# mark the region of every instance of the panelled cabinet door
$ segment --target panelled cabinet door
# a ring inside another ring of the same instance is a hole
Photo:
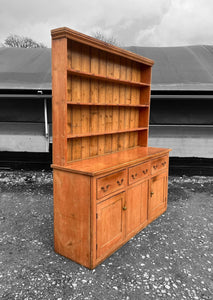
[[[124,225],[125,195],[126,194],[122,193],[97,204],[97,249],[96,253],[97,253],[96,257],[98,258],[110,252],[116,245],[121,243],[124,238]]]
[[[126,218],[126,236],[131,235],[135,232],[146,222],[147,218],[147,210],[148,188],[148,180],[141,183],[140,184],[130,188],[127,192],[126,203],[126,210],[125,214]]]
[[[147,222],[148,217],[147,212],[148,199],[149,193],[149,180],[147,180],[141,183],[141,209],[140,220],[142,225]]]
[[[166,211],[167,203],[167,186],[168,178],[167,172],[158,175],[150,179],[150,193],[148,209],[148,217],[149,221],[150,221],[158,217],[165,209]]]
[[[140,227],[141,222],[140,218],[141,208],[141,184],[138,185],[133,187],[129,189],[128,189],[127,193],[126,202],[126,209],[125,213],[126,217],[126,235],[132,235],[130,234],[136,230],[136,229]]]

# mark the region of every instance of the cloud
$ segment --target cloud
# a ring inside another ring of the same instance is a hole
[[[1,0],[0,23],[0,42],[4,40],[9,34],[18,34],[30,37],[49,46],[51,45],[50,29],[66,26],[89,35],[97,31],[100,31],[108,36],[114,36],[123,45],[158,46],[168,46],[192,44],[213,44],[213,19],[211,15],[213,8],[213,0],[207,0],[119,0],[58,0],[39,0],[35,1],[23,0],[16,1],[10,0]]]
[[[213,8],[213,0],[207,0],[203,1],[199,0],[186,0],[188,1],[180,0],[173,0],[169,9],[162,19],[160,23],[152,27],[140,32],[137,43],[146,46],[177,46],[193,44],[213,44],[213,20],[212,16]]]
[[[101,31],[105,34],[115,36],[123,45],[132,44],[136,43],[139,32],[148,28],[152,27],[160,22],[164,15],[167,12],[171,2],[171,0],[164,0],[158,1],[154,0],[144,1],[137,0],[119,1],[113,1],[111,0],[104,3],[102,10],[96,19],[94,27]]]

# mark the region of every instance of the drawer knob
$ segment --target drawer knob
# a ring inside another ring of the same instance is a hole
[[[166,161],[162,163],[162,165],[163,167],[166,163]]]
[[[125,206],[124,205],[123,210],[127,210],[127,207]]]
[[[133,174],[130,176],[134,179],[136,179],[137,175],[137,173]]]
[[[117,179],[117,183],[119,186],[122,185],[122,184],[124,180],[123,177],[120,181],[118,180]]]
[[[152,192],[150,193],[151,197],[154,195],[154,192]]]
[[[110,185],[109,184],[105,187],[101,187],[101,190],[103,190],[103,192],[107,192],[108,189]]]
[[[148,170],[148,169],[144,170],[143,169],[143,174],[147,174]]]
[[[156,170],[158,166],[159,165],[153,165],[153,168]]]

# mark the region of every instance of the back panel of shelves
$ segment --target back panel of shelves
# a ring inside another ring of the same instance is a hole
[[[60,105],[65,105],[64,118],[65,125],[64,132],[65,137],[62,142],[65,150],[64,155],[64,160],[62,164],[66,165],[73,161],[80,160],[95,156],[107,154],[140,146],[146,147],[148,143],[149,116],[150,98],[151,66],[84,44],[73,40],[67,39],[65,44],[67,48],[65,52],[66,56],[66,79],[64,85],[66,87],[65,102]]]

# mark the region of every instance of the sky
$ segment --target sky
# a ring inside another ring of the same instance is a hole
[[[30,0],[0,0],[1,5],[0,16],[0,43],[2,43],[8,35],[13,34],[30,37],[36,41],[41,42],[51,48],[51,39],[50,30],[60,27],[68,27],[85,34],[94,36],[95,32],[101,32],[108,38],[113,36],[121,46],[173,46],[196,45],[200,44],[213,45],[213,0],[38,0],[34,1]]]

